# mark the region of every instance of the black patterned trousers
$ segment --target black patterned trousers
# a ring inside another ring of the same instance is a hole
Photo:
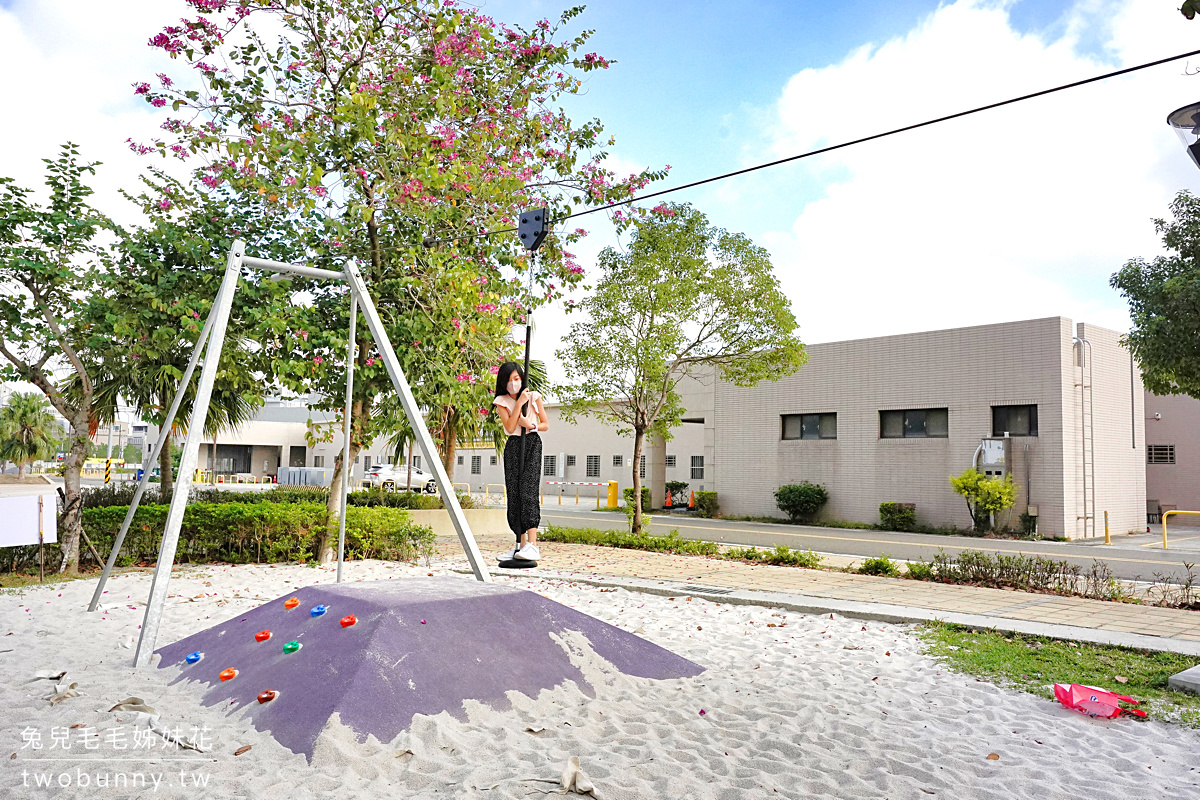
[[[524,457],[523,470],[519,463],[522,440],[520,435],[509,436],[503,453],[506,490],[508,499],[507,520],[510,528],[519,540],[520,536],[531,528],[537,528],[540,522],[539,488],[542,465],[542,441],[537,432],[527,431],[524,437]]]

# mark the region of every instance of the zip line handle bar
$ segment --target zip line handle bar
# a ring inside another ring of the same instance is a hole
[[[290,273],[312,278],[345,281],[346,277],[344,273],[316,268],[302,266],[265,259],[247,256],[242,256],[242,262],[244,266],[281,273]]]

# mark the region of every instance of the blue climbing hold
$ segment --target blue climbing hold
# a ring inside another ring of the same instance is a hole
[[[315,618],[325,614],[327,610],[327,606],[323,605],[318,605],[311,609],[311,616]]]
[[[185,661],[189,664],[194,664],[200,661],[203,657],[203,653],[199,651],[196,651],[189,654],[185,657]]]

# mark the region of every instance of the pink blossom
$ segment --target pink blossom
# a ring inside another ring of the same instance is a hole
[[[161,85],[168,88],[172,86],[173,82],[170,77],[163,73],[158,73],[157,76],[160,81]]]
[[[376,360],[372,357],[368,357],[365,362],[366,366],[373,366],[376,362]]]
[[[166,103],[166,99],[160,97],[156,97],[150,100],[151,105],[157,108],[165,107]]]
[[[452,318],[452,324],[455,329],[461,329],[462,325],[461,320],[457,317]]]
[[[323,363],[323,359],[320,355],[316,356],[312,359],[314,364],[319,364]]]
[[[146,82],[142,82],[134,84],[135,89],[135,94],[139,94],[139,95],[148,93],[150,90],[150,84]]]
[[[489,371],[493,375],[498,375],[499,370],[499,366],[492,366]]]
[[[471,376],[465,373],[461,373],[456,375],[456,379],[460,382],[465,382],[469,380]]]
[[[295,335],[300,338],[307,340],[308,336],[307,332],[303,330],[298,330]]]
[[[319,197],[323,198],[327,196],[327,189],[323,186],[317,185],[319,186],[310,186],[309,191],[313,194]]]
[[[158,204],[159,208],[165,211],[171,209],[172,205],[170,200],[163,198]]]

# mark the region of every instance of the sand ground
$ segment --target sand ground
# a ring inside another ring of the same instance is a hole
[[[529,698],[511,693],[512,709],[503,712],[470,703],[460,716],[419,717],[394,742],[361,741],[334,720],[321,737],[311,765],[254,728],[236,712],[201,706],[193,684],[172,681],[177,668],[136,670],[130,666],[151,578],[143,571],[113,578],[100,613],[86,613],[94,580],[0,594],[0,660],[5,677],[0,686],[0,798],[81,797],[259,798],[522,797],[551,793],[568,757],[577,756],[601,798],[1122,798],[1200,798],[1200,732],[1154,722],[1090,719],[1039,698],[952,673],[926,655],[908,627],[637,593],[516,576],[500,578],[645,637],[708,668],[695,679],[654,681],[623,676],[597,660],[585,669],[597,695],[592,699],[572,683]],[[283,565],[181,567],[172,581],[159,644],[167,644],[307,584],[333,582],[332,570]],[[164,747],[161,738],[145,733],[145,716],[107,709],[129,696],[139,696],[157,711],[159,725],[202,740],[203,753]],[[349,581],[450,573],[448,561],[430,568],[377,562],[347,564]],[[50,704],[51,682],[31,679],[40,670],[66,673],[82,695]]]

